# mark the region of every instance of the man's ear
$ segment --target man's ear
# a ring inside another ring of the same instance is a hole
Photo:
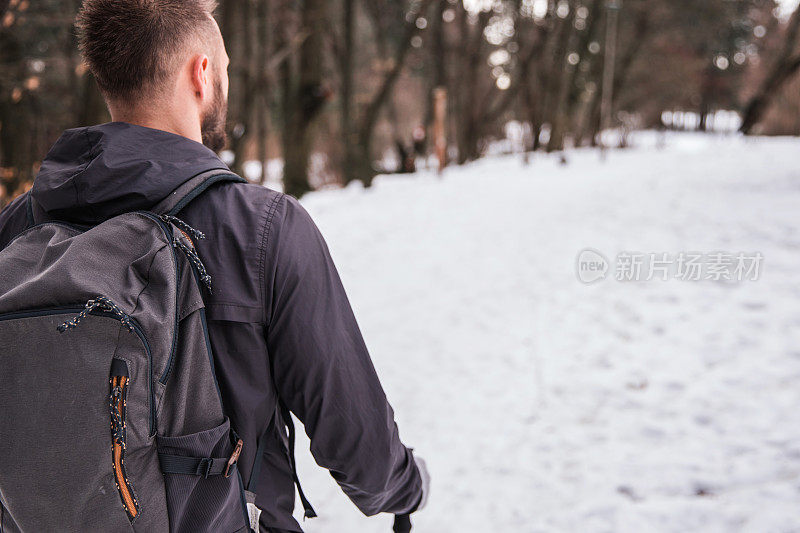
[[[194,57],[191,64],[191,76],[192,86],[195,92],[196,97],[201,101],[205,99],[206,92],[210,84],[210,79],[209,58],[205,55],[201,54]]]

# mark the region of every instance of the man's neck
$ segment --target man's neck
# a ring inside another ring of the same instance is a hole
[[[182,136],[198,142],[202,142],[201,130],[199,124],[194,124],[190,121],[176,119],[169,113],[147,112],[117,109],[111,109],[111,115],[112,121],[119,122],[124,122],[145,127],[164,131]]]

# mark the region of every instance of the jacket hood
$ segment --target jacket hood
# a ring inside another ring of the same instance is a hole
[[[121,122],[113,122],[100,125],[66,130],[49,151],[35,179],[31,194],[36,203],[52,218],[81,223],[94,224],[125,212],[150,209],[183,183],[200,173],[215,169],[230,171],[212,150],[199,143],[172,133]]]

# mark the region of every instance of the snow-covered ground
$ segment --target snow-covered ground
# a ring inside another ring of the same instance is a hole
[[[427,460],[434,481],[428,507],[413,518],[417,532],[800,532],[800,144],[800,140],[668,135],[662,150],[652,134],[638,134],[638,148],[611,152],[605,165],[592,150],[572,151],[565,167],[554,157],[537,155],[527,167],[515,156],[493,157],[462,168],[449,168],[441,180],[433,174],[380,178],[370,191],[353,188],[310,194],[304,201],[329,242],[382,381],[395,410],[403,440]],[[764,257],[758,281],[617,281],[612,267],[616,256],[623,251],[644,253],[715,252],[760,252]],[[306,439],[297,448],[301,480],[320,517],[302,524],[308,532],[390,532],[391,516],[363,517],[311,457]],[[587,286],[576,278],[576,256],[589,246],[613,262],[606,279]]]

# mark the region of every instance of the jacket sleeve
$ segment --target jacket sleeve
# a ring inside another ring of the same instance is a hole
[[[360,332],[343,287],[324,240],[311,218],[295,199],[284,195],[277,204],[266,238],[265,259],[274,263],[266,269],[265,295],[268,327],[267,339],[275,381],[282,401],[303,423],[311,444],[311,451],[317,463],[328,470],[355,505],[367,516],[381,512],[402,513],[413,510],[422,497],[421,479],[410,449],[401,444],[393,411],[387,400]]]

